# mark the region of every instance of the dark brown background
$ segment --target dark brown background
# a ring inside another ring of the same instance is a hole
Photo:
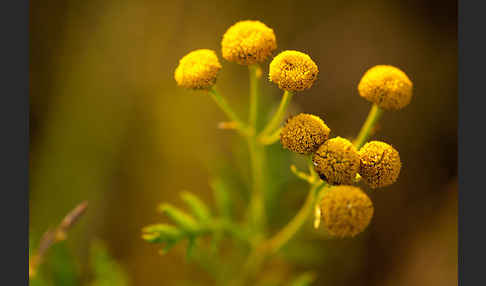
[[[173,71],[180,57],[195,48],[212,48],[220,52],[220,40],[225,30],[237,20],[258,19],[275,29],[279,50],[292,49],[308,52],[318,65],[320,72],[315,87],[294,97],[292,112],[303,111],[321,116],[331,128],[334,136],[353,136],[359,130],[370,105],[358,96],[356,86],[364,70],[376,64],[392,64],[404,70],[414,82],[414,96],[410,105],[400,112],[386,112],[375,138],[390,142],[400,151],[403,167],[398,183],[385,190],[370,193],[377,211],[367,234],[355,240],[327,241],[310,236],[314,243],[328,244],[326,259],[306,257],[296,268],[317,269],[318,285],[457,285],[457,1],[147,1],[108,0],[72,1],[49,1],[31,1],[30,48],[31,69],[30,228],[34,237],[56,222],[77,203],[86,198],[90,203],[89,213],[75,230],[68,244],[83,266],[87,244],[93,236],[102,238],[115,258],[122,263],[134,285],[177,285],[182,278],[190,276],[201,282],[210,281],[197,266],[185,262],[180,248],[165,257],[158,256],[156,248],[140,240],[140,227],[160,220],[154,209],[160,201],[180,202],[177,193],[182,189],[189,189],[211,202],[208,179],[217,164],[208,162],[226,162],[234,157],[232,136],[214,127],[224,116],[206,96],[177,88],[173,79]],[[218,85],[240,112],[246,110],[247,74],[243,67],[224,61]],[[297,187],[293,193],[282,198],[282,205],[296,210],[306,191]],[[264,86],[269,101],[278,101],[280,91],[269,83]],[[286,202],[284,198],[297,198],[295,203]]]

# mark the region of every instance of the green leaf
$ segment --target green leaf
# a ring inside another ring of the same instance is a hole
[[[198,224],[192,216],[177,208],[169,204],[164,203],[159,206],[159,211],[165,214],[179,227],[186,232],[193,234],[201,230]]]
[[[42,268],[44,267],[46,277],[53,285],[57,285],[76,286],[80,285],[78,267],[79,266],[76,262],[76,258],[72,256],[72,255],[65,242],[58,242],[60,243],[53,244],[46,255],[44,265],[39,266]],[[39,268],[38,271],[42,271]]]
[[[128,279],[125,272],[122,268],[109,254],[105,246],[99,241],[95,240],[91,246],[90,256],[91,266],[93,270],[94,274],[94,279],[90,285],[91,286],[110,286],[115,285],[120,286],[124,286],[128,285]]]
[[[198,197],[191,193],[187,191],[185,191],[181,193],[182,200],[183,199],[184,200],[191,210],[194,215],[199,221],[203,222],[207,222],[210,218],[210,212],[208,208]]]
[[[223,218],[231,218],[232,209],[232,205],[231,196],[227,186],[220,178],[216,178],[210,182],[210,185],[213,191],[213,193],[216,203],[218,209],[220,214]]]
[[[142,237],[143,239],[152,243],[172,242],[176,242],[184,237],[183,232],[176,227],[166,224],[154,224],[143,228],[142,231],[143,232]]]

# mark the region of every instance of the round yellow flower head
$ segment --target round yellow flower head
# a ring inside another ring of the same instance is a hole
[[[330,184],[340,185],[341,184],[352,184],[360,167],[360,158],[358,152],[352,143],[348,140],[340,137],[336,137],[326,141],[325,143],[320,146],[312,158],[315,170],[323,180],[325,180]]]
[[[373,205],[369,197],[358,187],[345,185],[341,186],[337,186],[330,189],[324,194],[319,204],[321,218],[324,225],[330,235],[342,238],[349,237],[353,237],[364,231],[369,224],[372,218],[374,210]]]
[[[205,49],[199,49],[189,53],[180,59],[178,67],[176,68],[174,76],[176,81],[179,86],[192,89],[208,89],[215,84],[218,72],[222,67],[218,59],[216,54],[213,50]]]
[[[359,173],[366,183],[372,188],[384,187],[392,184],[397,180],[401,167],[400,157],[398,151],[388,144],[378,141],[372,141],[365,144],[359,151],[360,159],[361,163]]]
[[[318,72],[318,68],[314,61],[306,54],[297,51],[289,50],[282,52],[275,57],[270,64],[269,73],[269,79],[278,85],[280,89],[288,91],[301,91],[307,89],[309,89],[317,78]]]
[[[360,96],[386,110],[397,110],[402,108],[409,104],[411,100],[413,85],[411,81],[405,73],[399,69],[395,67],[387,65],[378,65],[371,68],[364,74],[359,83],[358,89]]]
[[[280,139],[283,147],[299,154],[309,154],[315,152],[319,146],[325,142],[329,136],[330,130],[321,118],[314,115],[302,113],[289,119],[288,119],[280,134]]]
[[[272,53],[277,48],[275,35],[273,30],[261,22],[248,20],[238,22],[230,27],[223,36],[222,43],[222,57],[231,62],[235,62],[242,65],[249,65],[265,61]]]

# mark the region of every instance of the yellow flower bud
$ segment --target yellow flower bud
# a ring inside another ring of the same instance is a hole
[[[318,148],[329,137],[330,130],[321,118],[317,116],[309,114],[304,114],[302,113],[287,120],[287,122],[281,131],[280,138],[283,147],[299,154],[309,154],[315,152]]]
[[[341,186],[337,186],[330,189],[324,194],[319,204],[322,223],[325,227],[330,235],[342,238],[349,237],[353,237],[362,232],[366,229],[372,219],[374,210],[373,205],[369,197],[358,187],[345,185]]]
[[[326,141],[325,143],[320,146],[312,158],[315,170],[323,180],[325,180],[330,184],[351,184],[353,183],[360,166],[360,160],[358,152],[352,143],[348,140],[340,137],[336,137]]]
[[[265,61],[272,53],[277,48],[275,35],[273,30],[261,22],[248,20],[238,22],[230,27],[223,36],[222,43],[222,57],[231,62],[235,62],[242,65],[250,65]]]
[[[174,76],[176,81],[179,86],[192,89],[208,89],[215,84],[218,72],[222,67],[214,51],[207,49],[199,49],[189,53],[180,59],[178,67],[176,68]]]
[[[358,86],[358,89],[360,96],[386,110],[397,110],[402,108],[409,104],[411,100],[413,85],[411,81],[405,73],[399,69],[395,67],[387,65],[378,65],[369,69],[363,76]]]
[[[359,173],[366,183],[372,188],[384,187],[392,184],[397,180],[401,167],[400,157],[398,151],[388,144],[377,141],[372,141],[365,144],[359,151],[360,159],[360,168]]]
[[[301,91],[307,89],[309,89],[317,78],[318,72],[318,68],[314,61],[306,54],[296,51],[289,50],[282,52],[275,57],[270,64],[269,73],[269,79],[278,85],[280,89],[288,91]]]

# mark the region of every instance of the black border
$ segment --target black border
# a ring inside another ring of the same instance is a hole
[[[458,82],[459,86],[458,151],[459,188],[458,253],[458,285],[484,285],[486,250],[485,220],[486,216],[486,171],[485,164],[486,160],[485,151],[486,142],[483,138],[485,129],[486,85],[485,59],[486,47],[484,34],[486,4],[482,1],[458,1]]]
[[[1,269],[2,276],[0,284],[5,285],[28,285],[28,208],[29,130],[29,0],[24,0],[2,1],[0,19],[2,59],[1,64],[2,77],[1,84],[2,101],[0,115],[2,152],[1,161],[3,166],[2,175],[2,195],[0,211],[2,245],[1,249],[3,265]]]

